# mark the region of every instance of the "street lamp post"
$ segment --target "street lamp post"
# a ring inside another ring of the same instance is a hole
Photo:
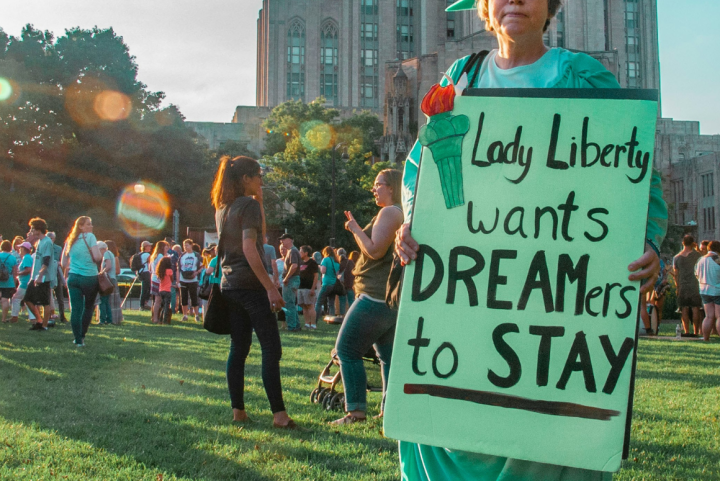
[[[331,195],[331,238],[329,243],[331,247],[335,247],[336,231],[336,181],[335,177],[336,173],[336,166],[335,157],[337,149],[345,145],[341,142],[334,146],[332,150],[332,155],[331,182],[332,186]],[[346,160],[350,157],[344,152],[341,157],[341,159]]]
[[[139,227],[139,213],[136,208],[135,216],[136,224],[136,230],[135,235],[136,233],[137,249],[139,253],[140,248]],[[139,196],[145,192],[145,185],[139,180],[134,186],[134,192]]]

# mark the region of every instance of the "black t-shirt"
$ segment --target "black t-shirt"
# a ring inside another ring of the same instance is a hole
[[[264,290],[263,286],[249,265],[243,251],[243,229],[255,229],[257,233],[256,249],[261,260],[265,266],[265,259],[262,238],[262,215],[259,203],[252,198],[243,196],[238,198],[228,207],[216,211],[216,224],[219,236],[222,236],[222,256],[219,260],[222,272],[221,285],[221,290],[245,289]],[[223,225],[223,219],[228,209],[227,219]]]
[[[313,282],[315,274],[319,272],[318,264],[311,258],[309,258],[308,261],[300,263],[300,289],[313,289]]]

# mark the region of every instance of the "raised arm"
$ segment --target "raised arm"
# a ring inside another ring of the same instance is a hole
[[[351,212],[346,211],[346,216],[350,219],[346,223],[346,229],[353,233],[359,248],[365,255],[375,260],[382,258],[390,247],[395,239],[395,233],[402,224],[403,220],[402,212],[397,208],[393,206],[388,206],[382,208],[373,227],[371,237],[368,237],[358,224],[353,217]]]

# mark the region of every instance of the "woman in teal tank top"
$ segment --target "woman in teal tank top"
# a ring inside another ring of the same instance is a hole
[[[473,88],[619,88],[618,80],[597,61],[583,53],[574,53],[560,48],[548,49],[543,42],[543,34],[561,5],[561,0],[461,0],[448,7],[448,11],[471,10],[476,8],[487,29],[496,34],[499,48],[490,52],[480,66]],[[469,479],[487,481],[598,481],[612,479],[612,474],[454,450],[405,442],[401,441],[399,446],[402,479],[427,481],[453,479]],[[647,232],[646,253],[630,266],[631,270],[641,270],[631,275],[630,280],[645,279],[642,290],[651,289],[659,271],[658,251],[667,230],[667,206],[663,200],[659,172],[653,171]],[[398,232],[396,239],[396,251],[406,264],[416,257],[418,246],[410,234],[409,226],[421,147],[417,141],[405,163],[403,179],[403,204],[406,222]],[[447,75],[456,82],[470,57],[457,60],[449,69]],[[441,85],[445,86],[449,83],[444,78]]]

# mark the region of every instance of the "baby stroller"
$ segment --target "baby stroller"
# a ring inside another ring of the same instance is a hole
[[[331,352],[331,359],[320,374],[318,378],[318,382],[317,386],[310,395],[310,401],[315,404],[320,404],[326,411],[341,411],[344,409],[345,399],[344,393],[336,391],[335,388],[341,381],[341,372],[339,368],[339,361],[336,350],[334,348]],[[379,366],[380,361],[372,347],[362,358],[364,362]],[[374,387],[367,383],[367,392],[382,392],[382,387]],[[339,369],[333,374],[330,373],[334,365]]]

